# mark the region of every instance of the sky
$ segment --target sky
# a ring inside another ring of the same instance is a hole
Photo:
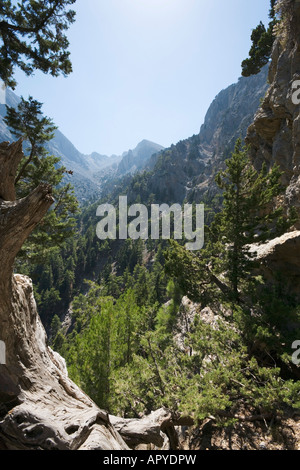
[[[198,133],[210,104],[219,92],[238,80],[241,75],[241,61],[247,57],[251,45],[250,34],[260,21],[268,23],[269,0],[77,0],[74,8],[77,12],[76,21],[67,32],[74,72],[67,77],[55,78],[37,71],[33,77],[27,77],[21,72],[15,73],[18,84],[15,93],[26,98],[31,95],[43,104],[44,115],[50,117],[68,139],[85,155],[95,151],[105,155],[120,154],[135,147],[141,140],[146,139],[167,147]]]

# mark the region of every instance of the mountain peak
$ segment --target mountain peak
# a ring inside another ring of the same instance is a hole
[[[122,175],[135,172],[144,169],[146,164],[151,157],[153,155],[165,149],[160,145],[145,139],[144,139],[132,150],[123,153],[121,161],[118,166],[118,175]]]

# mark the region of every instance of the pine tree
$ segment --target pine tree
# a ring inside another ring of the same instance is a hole
[[[80,296],[74,299],[74,334],[67,339],[68,344],[65,356],[71,376],[96,402],[99,406],[109,408],[109,402],[114,392],[111,388],[112,378],[114,371],[132,361],[132,357],[138,346],[138,333],[143,334],[142,327],[143,319],[141,315],[142,311],[137,304],[134,292],[129,288],[115,303],[111,297],[103,297],[101,287],[92,282],[87,296]]]
[[[216,176],[216,181],[223,192],[223,208],[215,217],[210,226],[206,227],[205,246],[199,253],[193,254],[175,242],[171,242],[172,248],[167,254],[167,269],[170,274],[175,276],[182,291],[193,300],[205,302],[216,295],[216,291],[228,300],[238,301],[240,297],[240,289],[244,290],[251,285],[255,277],[253,273],[253,256],[250,252],[250,245],[278,235],[294,223],[294,214],[291,210],[291,216],[284,219],[282,208],[275,206],[274,200],[282,191],[280,180],[281,174],[277,165],[268,172],[265,165],[259,173],[254,169],[249,160],[247,148],[242,145],[240,138],[236,143],[232,157],[226,161],[226,169]]]
[[[57,76],[61,73],[67,75],[73,70],[69,58],[70,54],[68,50],[69,43],[64,33],[75,20],[75,11],[68,9],[69,5],[74,4],[76,0],[24,0],[17,2],[7,0],[0,2],[0,79],[8,86],[14,88],[16,84],[14,77],[14,70],[16,66],[31,76],[35,70],[40,70],[45,73],[49,73],[53,76]]]
[[[263,241],[277,234],[276,222],[282,214],[282,208],[273,207],[275,197],[279,195],[283,189],[280,183],[281,173],[278,166],[274,166],[269,173],[264,165],[260,173],[254,169],[249,160],[247,148],[242,146],[242,142],[239,138],[230,159],[226,161],[226,170],[216,175],[216,182],[223,191],[223,210],[216,216],[210,231],[217,231],[224,248],[222,268],[227,275],[231,291],[235,300],[239,298],[239,288],[242,281],[251,278],[251,269],[253,265],[253,260],[249,250],[249,245],[255,242]]]
[[[270,11],[269,16],[271,20],[269,24],[267,29],[262,22],[252,31],[251,38],[252,44],[251,48],[249,52],[249,58],[245,59],[242,63],[242,76],[247,77],[253,75],[258,74],[264,65],[265,65],[269,62],[275,37],[274,34],[274,27],[278,21],[276,18],[275,10],[275,6],[276,0],[271,0],[271,7]]]
[[[49,154],[46,148],[47,143],[53,138],[56,127],[48,117],[43,116],[41,104],[30,96],[28,100],[22,98],[17,108],[7,107],[7,113],[4,120],[15,137],[24,139],[24,157],[20,164],[15,181],[17,196],[21,198],[26,196],[42,182],[52,185],[55,203],[39,225],[28,239],[20,254],[33,262],[43,262],[52,249],[60,245],[73,234],[75,223],[74,215],[78,212],[78,205],[72,185],[64,182],[64,177],[67,171],[60,163],[60,158]]]
[[[17,186],[21,178],[28,181],[28,166],[31,162],[37,167],[42,156],[46,156],[47,152],[44,146],[48,142],[54,137],[54,132],[57,128],[49,118],[44,116],[41,109],[43,105],[29,96],[27,102],[22,96],[17,108],[6,106],[6,114],[4,121],[10,129],[14,137],[23,139],[29,143],[26,149],[26,155],[21,164],[15,182]],[[36,181],[30,180],[30,187],[26,186],[23,190],[18,189],[20,197],[23,197],[22,193],[35,187]]]

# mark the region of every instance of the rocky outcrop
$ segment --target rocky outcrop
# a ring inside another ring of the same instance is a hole
[[[249,127],[246,138],[246,142],[250,147],[252,162],[258,171],[264,163],[269,168],[277,163],[283,173],[282,180],[285,189],[283,195],[278,202],[288,211],[292,207],[296,207],[300,216],[300,105],[292,98],[295,91],[295,84],[300,78],[300,2],[295,0],[277,0],[277,7],[281,16],[281,21],[276,29],[276,38],[274,43],[268,78],[270,86],[264,99],[254,118],[253,122]],[[282,286],[292,294],[300,295],[300,231],[300,218],[295,224],[291,232],[253,249],[257,249],[257,256],[260,263],[260,269],[266,278],[270,280],[281,276]]]
[[[249,251],[254,254],[256,259],[259,263],[259,270],[266,280],[274,281],[274,279],[282,282],[282,286],[287,290],[287,294],[291,294],[300,297],[300,231],[292,231],[263,244],[252,245]]]
[[[277,30],[277,35],[273,49],[271,64],[269,70],[269,80],[270,86],[261,106],[255,116],[254,121],[248,130],[246,140],[251,147],[252,160],[256,168],[260,169],[263,163],[267,163],[268,167],[278,164],[283,172],[283,182],[286,187],[285,196],[286,207],[296,206],[300,211],[300,104],[296,104],[292,98],[295,91],[293,88],[294,82],[300,79],[300,2],[295,0],[281,0],[277,2],[282,11],[283,18]]]

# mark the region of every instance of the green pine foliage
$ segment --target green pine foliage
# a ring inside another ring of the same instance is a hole
[[[197,423],[210,415],[222,426],[232,424],[244,413],[268,418],[281,413],[284,407],[299,408],[299,383],[295,377],[290,348],[297,331],[289,326],[299,324],[299,308],[294,298],[280,291],[280,283],[270,288],[259,274],[256,264],[249,250],[249,245],[270,239],[281,233],[294,222],[293,212],[287,216],[273,201],[282,191],[279,169],[255,171],[249,161],[247,148],[238,140],[231,158],[225,162],[225,169],[215,177],[221,193],[206,209],[205,247],[198,253],[186,251],[183,243],[150,240],[99,240],[96,235],[95,218],[97,203],[87,206],[76,217],[76,234],[62,241],[61,246],[48,253],[48,263],[27,265],[27,273],[33,278],[39,310],[50,337],[51,346],[64,356],[71,377],[100,406],[115,414],[138,416],[164,405],[180,415],[192,417]],[[193,318],[182,302],[183,295],[199,303]],[[210,308],[214,322],[205,322],[199,314],[203,307]],[[30,182],[25,177],[34,161],[29,161],[18,184]],[[72,316],[71,328],[64,321],[64,313],[69,309]],[[143,180],[137,177],[134,184],[141,184]]]
[[[275,165],[269,173],[265,165],[259,173],[251,166],[248,155],[248,149],[242,146],[242,142],[239,138],[230,159],[226,161],[226,170],[216,175],[216,181],[219,187],[223,192],[223,207],[221,212],[217,214],[211,226],[209,231],[217,233],[218,239],[223,245],[223,259],[220,265],[227,274],[229,287],[235,300],[238,300],[241,283],[250,279],[253,268],[253,260],[248,247],[251,243],[264,241],[279,234],[276,223],[282,216],[284,210],[280,207],[272,207],[273,202],[283,189],[280,183],[281,173],[279,167]],[[287,225],[291,222],[292,221],[287,221]]]
[[[95,228],[96,204],[91,204],[79,215],[71,186],[62,181],[66,170],[59,165],[59,158],[47,154],[46,145],[53,136],[55,127],[50,119],[42,115],[40,103],[29,97],[28,101],[22,99],[17,109],[7,108],[6,121],[16,138],[22,137],[26,143],[25,156],[20,165],[16,180],[18,198],[25,196],[41,182],[53,185],[55,204],[25,245],[16,266],[33,278],[40,315],[49,333],[50,345],[65,357],[70,376],[99,406],[115,414],[135,417],[166,405],[173,413],[190,417],[197,423],[209,417],[221,426],[228,426],[240,419],[272,419],[286,410],[300,409],[299,369],[291,362],[291,344],[300,333],[300,308],[295,298],[284,289],[280,276],[271,285],[262,278],[249,245],[270,239],[287,230],[296,220],[292,209],[286,216],[275,200],[282,190],[278,166],[269,170],[265,167],[258,173],[250,164],[247,150],[239,139],[230,159],[225,162],[226,168],[215,177],[221,193],[206,208],[205,246],[199,253],[187,252],[183,245],[173,241],[165,253],[166,242],[150,240],[102,241],[97,239]],[[71,73],[68,43],[64,33],[74,20],[74,12],[68,9],[76,0],[34,1],[13,2],[9,0],[0,4],[0,77],[8,86],[15,87],[14,70],[18,67],[30,76],[36,69],[54,75]],[[253,32],[250,56],[242,65],[244,77],[255,74],[269,61],[274,38],[275,0],[271,0],[270,24],[267,29],[261,22]],[[128,203],[144,201],[149,204],[157,200],[172,199],[173,195],[163,189],[159,195],[149,185],[151,174],[146,172],[117,182],[110,201],[114,203],[120,193],[130,193],[133,200]],[[186,144],[182,142],[158,158],[157,167],[165,173],[174,153]],[[191,165],[197,156],[196,137],[187,157]],[[184,296],[195,302],[191,311]],[[68,325],[65,316],[68,310],[73,324]],[[192,175],[192,166],[187,166],[186,171]]]
[[[242,76],[247,77],[253,75],[258,74],[264,65],[266,65],[269,61],[271,56],[273,44],[275,39],[274,28],[278,24],[278,19],[276,18],[275,7],[276,0],[271,0],[271,7],[269,16],[270,20],[268,27],[266,28],[262,22],[252,31],[251,38],[252,44],[251,48],[249,52],[249,57],[242,62]]]
[[[73,300],[73,313],[75,321],[74,329],[70,337],[59,347],[64,353],[68,364],[70,376],[102,407],[110,408],[110,401],[113,394],[112,387],[114,373],[132,361],[133,355],[139,350],[140,338],[149,327],[145,310],[133,289],[129,288],[116,300],[112,297],[105,295],[105,288],[92,282],[87,296],[81,295]],[[54,344],[58,343],[60,336],[60,330],[56,331]]]
[[[8,86],[13,88],[17,85],[14,76],[15,68],[19,68],[28,75],[32,75],[35,70],[40,70],[44,73],[49,73],[53,76],[57,76],[61,73],[67,76],[73,69],[69,58],[70,54],[68,50],[69,43],[65,32],[74,21],[76,13],[68,8],[77,0],[23,0],[19,2],[5,0],[0,3],[0,79]]]

